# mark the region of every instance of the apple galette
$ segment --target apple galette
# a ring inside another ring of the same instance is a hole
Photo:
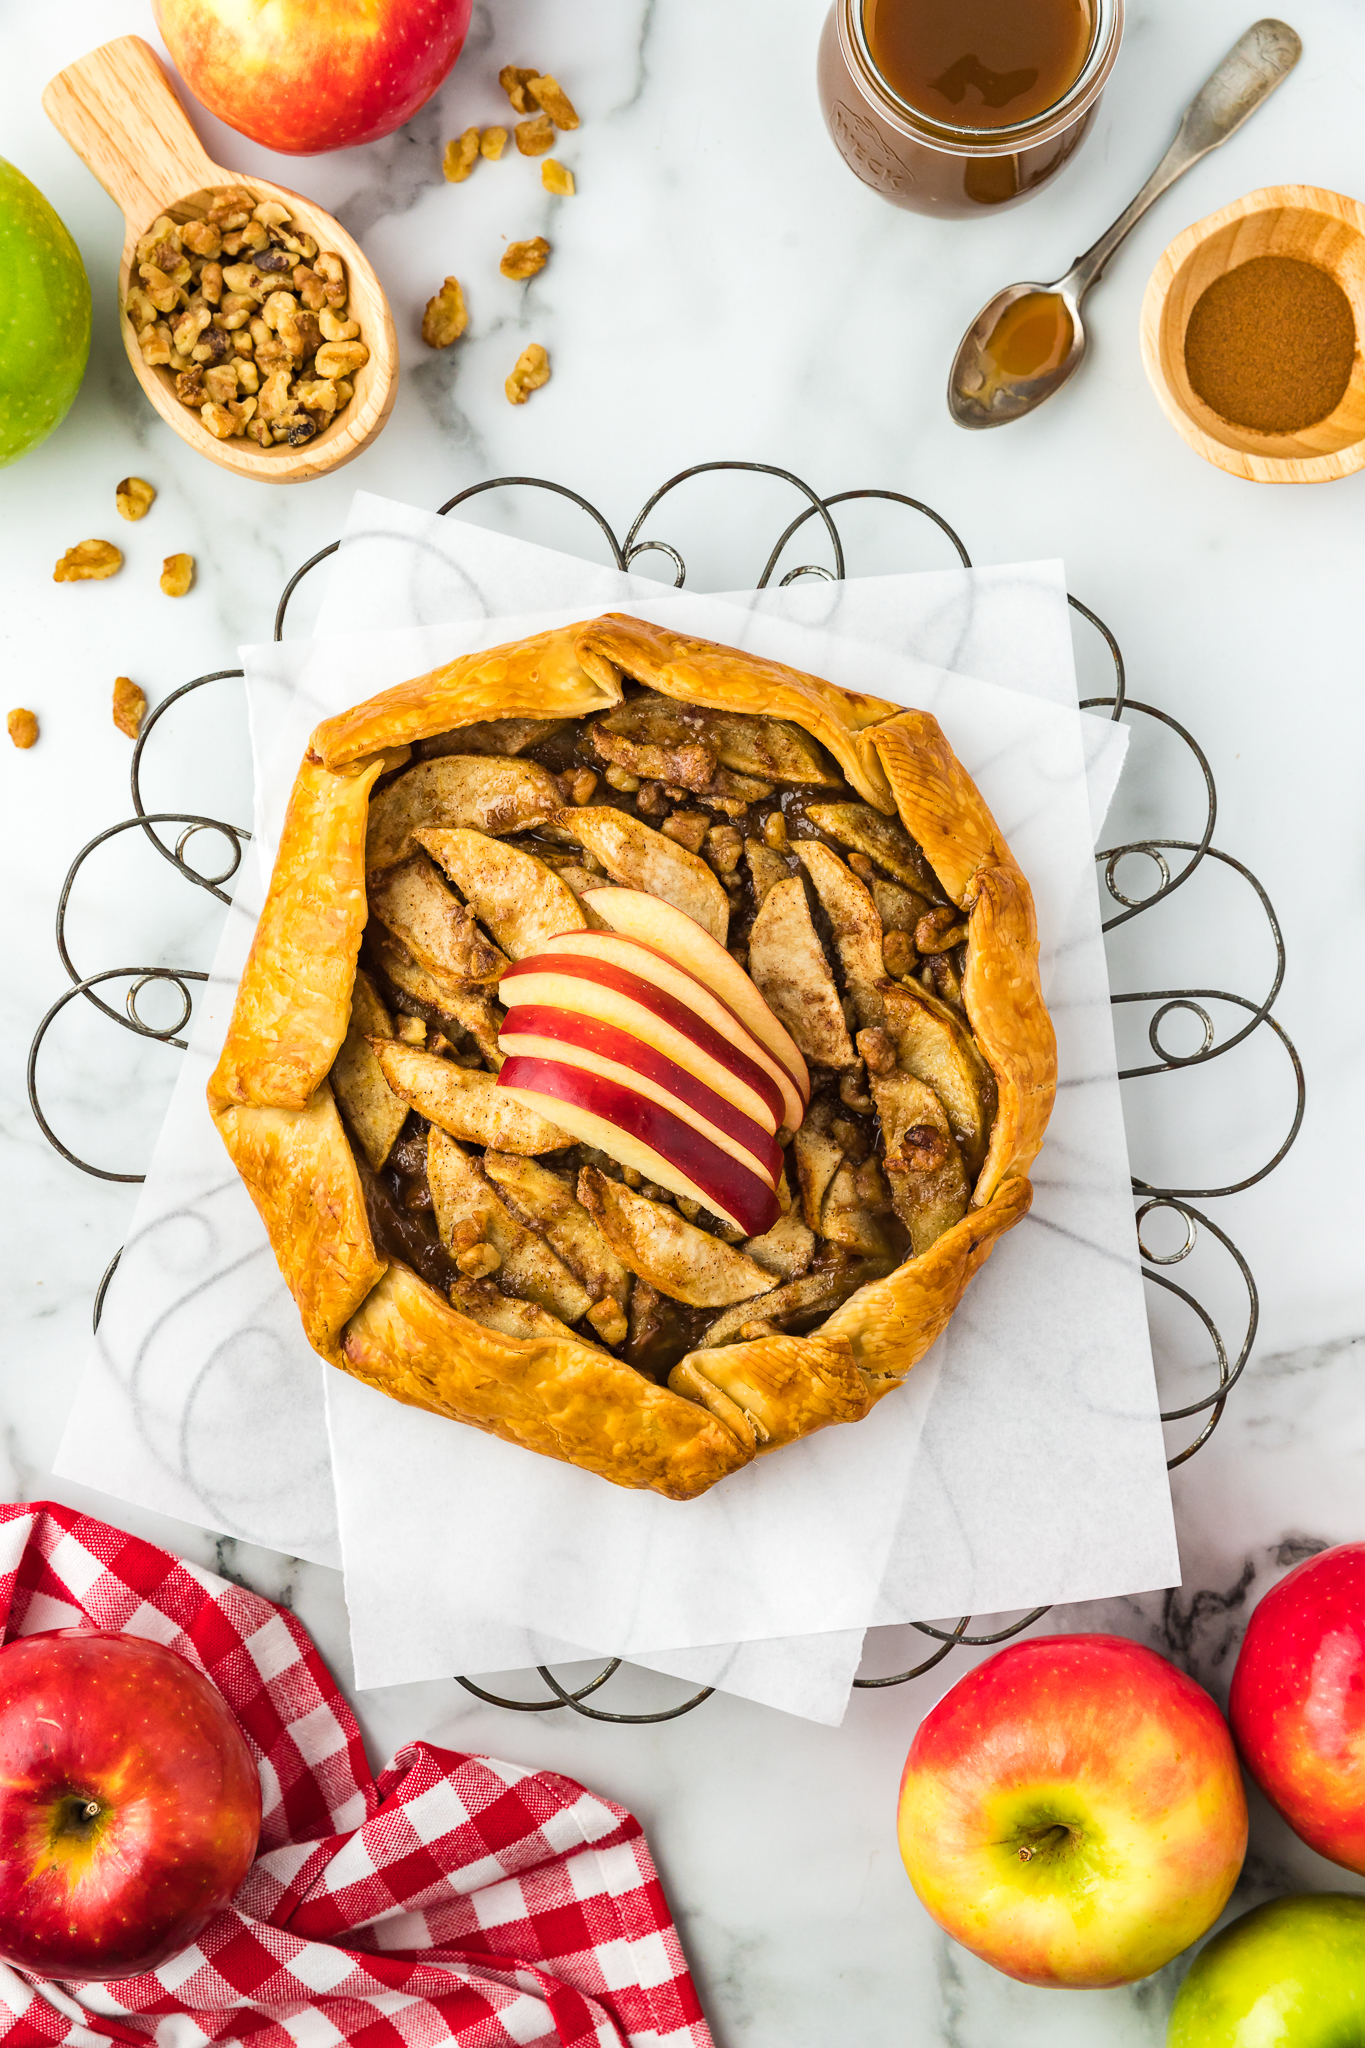
[[[865,1415],[933,1344],[996,1238],[1022,1216],[1055,1089],[1055,1037],[1040,994],[1032,895],[983,801],[932,718],[728,648],[614,614],[456,661],[320,725],[297,777],[268,894],[208,1100],[219,1130],[255,1200],[315,1351],[382,1392],[615,1480],[684,1500],[794,1437]]]

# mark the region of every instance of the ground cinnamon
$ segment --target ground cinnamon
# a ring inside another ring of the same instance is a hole
[[[1231,425],[1268,433],[1292,433],[1322,421],[1336,409],[1349,384],[1356,353],[1356,327],[1351,301],[1331,273],[1299,259],[1273,255],[1254,258],[1223,274],[1207,287],[1193,309],[1185,337],[1185,364],[1190,383],[1199,397]]]

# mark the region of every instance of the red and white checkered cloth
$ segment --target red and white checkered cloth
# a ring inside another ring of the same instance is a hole
[[[413,1742],[375,1780],[353,1715],[302,1626],[270,1602],[101,1522],[51,1503],[0,1505],[0,1628],[3,1640],[82,1623],[154,1639],[184,1655],[212,1680],[232,1708],[260,1765],[264,1810],[259,1854],[232,1906],[214,1918],[194,1945],[155,1972],[107,1985],[58,1986],[0,1965],[0,2042],[94,2048],[107,2041],[189,2048],[210,2042],[249,2042],[253,2048],[551,2048],[711,2048],[711,2040],[641,1828],[630,1814],[564,1777]]]

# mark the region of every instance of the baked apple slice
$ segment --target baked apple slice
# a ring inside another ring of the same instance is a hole
[[[665,962],[676,962],[729,1008],[777,1064],[775,1076],[784,1093],[783,1123],[792,1130],[800,1124],[810,1093],[809,1074],[800,1050],[759,993],[756,985],[726,950],[692,918],[669,903],[640,891],[620,888],[589,890],[583,901],[609,928],[652,949]]]
[[[721,946],[726,942],[730,900],[706,861],[635,816],[608,806],[558,809],[553,820],[556,831],[589,851],[617,883],[661,898],[696,920]]]
[[[540,825],[562,805],[562,793],[550,772],[537,764],[520,760],[456,754],[421,762],[388,782],[371,798],[365,856],[368,872],[394,866],[412,855],[418,828],[473,828],[499,837]]]
[[[797,1279],[809,1268],[816,1246],[816,1238],[795,1207],[782,1215],[767,1233],[744,1241],[742,1248],[745,1254],[769,1271],[776,1282]]]
[[[533,854],[472,828],[419,828],[414,837],[454,884],[473,913],[512,960],[520,959],[540,949],[554,934],[586,928],[586,919],[570,886]]]
[[[565,1129],[503,1091],[491,1073],[462,1065],[397,1040],[370,1040],[389,1086],[427,1119],[461,1142],[532,1155],[563,1149],[575,1141]]]
[[[529,1227],[540,1232],[584,1286],[593,1305],[611,1299],[624,1306],[630,1292],[630,1274],[576,1196],[568,1180],[532,1158],[490,1150],[483,1157],[484,1170],[513,1214]]]
[[[886,816],[865,803],[824,803],[808,806],[807,815],[811,823],[843,845],[866,855],[907,888],[943,899],[923,854],[898,820]]]
[[[490,1281],[462,1277],[451,1286],[450,1295],[452,1306],[476,1322],[505,1336],[524,1339],[551,1339],[580,1344],[592,1343],[535,1302],[507,1297]]]
[[[950,1132],[948,1115],[933,1087],[907,1072],[895,1071],[886,1075],[871,1075],[870,1083],[886,1139],[885,1165],[895,1211],[910,1234],[912,1252],[918,1257],[966,1214],[971,1190],[960,1149]]]
[[[592,1214],[609,1243],[633,1272],[661,1293],[692,1306],[721,1307],[768,1292],[775,1285],[771,1272],[739,1250],[689,1223],[673,1209],[625,1186],[592,1167],[583,1167],[578,1180],[579,1199]]]
[[[884,1027],[895,1042],[898,1066],[928,1084],[942,1102],[969,1176],[974,1180],[985,1157],[993,1114],[993,1085],[990,1073],[962,1017],[916,983],[883,983],[885,1006]]]
[[[370,909],[419,964],[438,977],[459,984],[495,984],[509,963],[505,955],[484,936],[471,910],[456,899],[425,854],[421,853],[369,880]]]
[[[428,1135],[428,1178],[439,1236],[453,1259],[476,1246],[496,1255],[497,1265],[489,1264],[496,1277],[502,1292],[537,1302],[568,1324],[582,1319],[591,1304],[587,1290],[540,1235],[513,1217],[474,1156],[435,1124]]]
[[[770,888],[754,921],[750,938],[749,971],[762,997],[806,1057],[823,1066],[844,1070],[855,1065],[856,1056],[831,970],[814,927],[801,876],[792,876]]]
[[[884,1005],[879,986],[886,975],[882,955],[882,923],[872,894],[845,863],[820,841],[793,841],[792,849],[810,877],[832,930],[846,988],[853,1002],[860,1027],[879,1023]]]
[[[373,1172],[380,1172],[408,1114],[410,1104],[391,1090],[369,1042],[371,1037],[393,1038],[393,1024],[371,977],[362,969],[357,970],[347,1035],[329,1073],[333,1092],[350,1128],[358,1139]]]
[[[482,1057],[496,1070],[502,1059],[497,1040],[503,1012],[487,988],[456,983],[448,978],[439,978],[421,966],[392,934],[382,932],[367,934],[366,953],[393,987],[418,1005],[427,1022],[439,1024],[456,1043],[463,1033],[472,1039]],[[391,1029],[373,1035],[392,1037]]]

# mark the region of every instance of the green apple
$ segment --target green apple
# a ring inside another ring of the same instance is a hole
[[[91,330],[91,295],[81,256],[69,232],[43,195],[13,166],[0,157],[0,467],[10,463],[43,440],[64,417],[79,388],[87,360]]]
[[[1242,1916],[1210,1941],[1194,1962],[1174,2003],[1166,2048],[1353,2048],[1365,2043],[1365,1897],[1338,1893],[1277,1898]]]

